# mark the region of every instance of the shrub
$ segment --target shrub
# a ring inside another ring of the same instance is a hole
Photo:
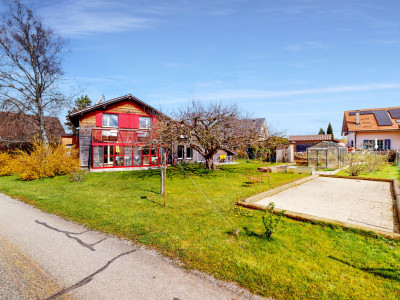
[[[394,162],[392,163],[396,162],[397,158],[397,152],[394,150],[390,150],[388,153],[388,159],[387,157],[388,162]]]
[[[365,167],[362,161],[363,159],[360,155],[356,154],[349,154],[347,158],[347,162],[349,166],[345,169],[345,172],[349,174],[351,176],[357,176],[361,174],[364,171]]]
[[[53,177],[57,175],[61,175],[70,173],[79,169],[80,163],[77,152],[74,148],[70,149],[66,148],[64,145],[58,144],[44,144],[38,140],[34,140],[32,147],[32,151],[29,153],[23,151],[19,151],[15,159],[15,168],[14,173],[18,174],[19,179],[24,180],[32,180],[47,177]]]
[[[387,163],[387,157],[383,155],[375,154],[368,154],[370,155],[366,155],[365,162],[365,168],[367,172],[372,172],[381,170]]]
[[[283,210],[278,213],[279,214],[274,214],[274,207],[275,207],[273,202],[270,202],[267,207],[265,214],[262,218],[265,229],[264,236],[268,239],[270,239],[272,235],[276,230],[279,223],[285,211]]]
[[[86,177],[88,172],[85,170],[74,170],[74,171],[70,173],[70,181],[75,182],[81,182],[85,181]]]
[[[2,152],[1,154],[0,152],[0,176],[11,175],[13,174],[13,156],[10,154],[6,152]]]

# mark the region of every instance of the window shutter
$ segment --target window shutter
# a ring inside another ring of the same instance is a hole
[[[102,127],[102,125],[103,113],[101,112],[96,112],[96,127]]]
[[[156,116],[152,116],[152,121],[153,129],[157,129],[158,120]]]
[[[119,128],[131,128],[130,125],[130,114],[122,113],[123,114],[119,114]]]
[[[134,129],[138,129],[139,127],[139,115],[130,115],[130,128]]]
[[[389,139],[385,139],[385,150],[390,150],[391,148],[391,140]]]

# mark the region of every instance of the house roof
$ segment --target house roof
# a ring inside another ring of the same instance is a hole
[[[255,129],[258,135],[260,135],[260,137],[266,138],[269,134],[268,129],[265,118],[255,118],[253,119],[243,119],[242,121],[244,126],[250,126],[248,125],[254,126]],[[265,125],[265,129],[264,131],[264,127]]]
[[[301,135],[289,136],[288,139],[291,142],[311,142],[328,141],[332,140],[332,135],[330,134],[323,134],[319,135]]]
[[[370,131],[378,131],[399,130],[400,118],[400,107],[390,107],[386,108],[364,109],[360,110],[360,124],[356,126],[356,110],[350,110],[344,112],[344,116],[342,130],[343,134],[347,134],[347,132]]]
[[[39,133],[39,126],[35,116],[19,113],[4,112],[0,112],[0,141],[4,143],[22,143],[32,141],[35,136]],[[65,131],[60,121],[57,117],[45,116],[45,127],[47,131],[47,135],[48,139],[52,141],[56,141],[60,140],[61,136],[65,135]]]
[[[134,96],[130,94],[128,94],[123,96],[108,100],[109,101],[101,102],[99,103],[91,106],[79,111],[70,114],[69,116],[74,126],[79,126],[79,119],[82,115],[92,111],[105,109],[107,106],[123,101],[132,101],[138,104],[144,108],[147,111],[151,112],[152,114],[161,115],[162,113],[153,107],[149,105],[143,101]]]

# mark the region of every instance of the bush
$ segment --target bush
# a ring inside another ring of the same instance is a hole
[[[356,154],[349,154],[347,158],[348,168],[345,169],[345,172],[351,176],[357,176],[361,174],[364,171],[365,167],[363,163],[363,159],[360,155]]]
[[[0,176],[11,175],[13,174],[13,165],[12,167],[13,161],[13,156],[10,154],[6,152],[2,152],[4,153],[0,153]]]
[[[75,182],[81,182],[85,181],[86,177],[88,172],[85,170],[76,170],[71,173],[70,174],[70,181]]]
[[[390,150],[388,153],[388,159],[387,157],[388,162],[394,162],[392,163],[396,162],[397,158],[397,152],[394,150]]]
[[[365,168],[367,172],[372,172],[381,170],[387,163],[387,157],[383,155],[375,154],[368,154],[370,155],[366,155],[365,162]]]
[[[59,175],[68,174],[79,169],[80,163],[77,152],[74,148],[70,149],[66,148],[64,145],[58,144],[44,144],[38,140],[34,140],[32,147],[32,151],[29,153],[23,151],[19,151],[17,156],[13,159],[15,160],[13,173],[18,174],[19,179],[24,180],[31,180]]]
[[[276,230],[279,223],[285,211],[283,210],[277,214],[274,214],[274,207],[275,207],[273,202],[270,202],[267,207],[265,214],[262,218],[265,229],[264,236],[268,239],[270,239],[272,235]]]

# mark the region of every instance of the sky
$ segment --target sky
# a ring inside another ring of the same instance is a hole
[[[95,101],[103,94],[107,100],[130,93],[149,104],[166,112],[176,109],[192,100],[208,102],[237,103],[241,111],[255,118],[264,117],[272,130],[290,135],[317,134],[321,126],[325,131],[330,121],[336,137],[340,137],[344,110],[400,106],[400,0],[334,0],[205,0],[199,1],[177,0],[152,1],[146,0],[116,1],[94,0],[33,0],[27,5],[33,8],[46,24],[68,41],[63,65],[66,81],[64,89],[69,93],[72,85]],[[64,120],[65,110],[59,117]]]

